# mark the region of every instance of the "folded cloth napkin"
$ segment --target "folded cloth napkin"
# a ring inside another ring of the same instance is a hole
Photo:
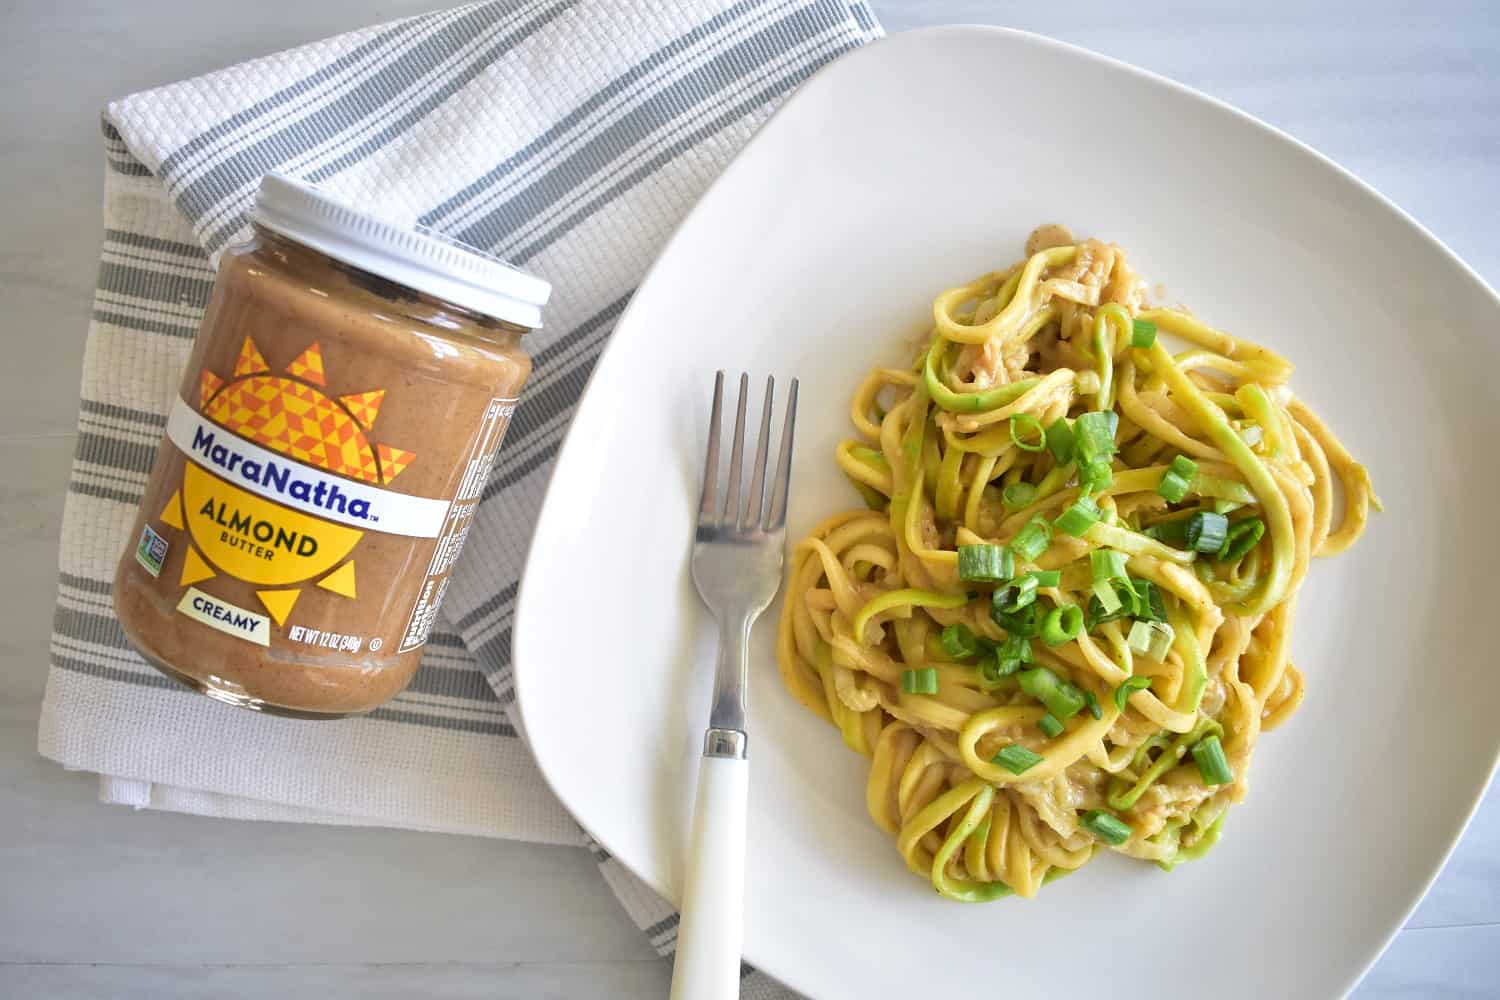
[[[389,826],[580,845],[589,842],[543,782],[511,712],[510,628],[517,582],[553,457],[593,362],[643,273],[680,219],[779,101],[822,65],[881,34],[863,0],[696,0],[631,4],[574,0],[503,0],[442,11],[334,38],[114,102],[105,110],[105,236],[83,370],[78,446],[66,501],[51,668],[39,728],[39,751],[69,768],[98,772],[104,801],[225,817]],[[242,712],[189,693],[147,667],[126,641],[111,611],[110,584],[224,246],[247,233],[247,214],[259,177],[271,170],[290,172],[393,219],[422,222],[540,272],[556,286],[543,331],[528,338],[536,369],[507,439],[418,675],[408,691],[368,717],[313,724]],[[594,845],[604,876],[662,953],[673,947],[676,915]],[[750,973],[746,995],[778,996],[776,984]]]

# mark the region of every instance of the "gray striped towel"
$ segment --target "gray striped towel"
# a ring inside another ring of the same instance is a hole
[[[589,841],[548,791],[511,716],[510,628],[517,581],[552,459],[592,364],[640,277],[682,216],[780,100],[819,67],[881,34],[863,0],[700,0],[622,4],[579,0],[502,0],[443,11],[331,39],[111,103],[104,114],[106,160],[105,239],[84,362],[78,444],[63,521],[59,593],[38,749],[66,767],[99,773],[104,801],[226,817],[390,826],[583,845]],[[186,692],[152,671],[127,644],[110,609],[110,581],[210,289],[218,253],[247,230],[246,212],[261,174],[288,171],[400,221],[419,221],[538,270],[556,286],[545,329],[530,341],[537,368],[495,470],[422,669],[408,691],[369,717],[315,725],[238,711]],[[603,875],[663,955],[673,948],[676,915],[595,846]],[[745,995],[785,995],[770,979],[747,971]]]

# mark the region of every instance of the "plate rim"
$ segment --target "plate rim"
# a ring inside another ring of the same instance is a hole
[[[1182,98],[1217,110],[1310,158],[1316,167],[1326,168],[1373,201],[1369,208],[1386,210],[1439,253],[1489,299],[1500,315],[1500,293],[1458,254],[1407,211],[1368,182],[1306,142],[1236,106],[1169,77],[1085,47],[1026,30],[996,25],[965,22],[920,27],[887,35],[845,54],[820,68],[792,92],[756,130],[673,229],[637,285],[602,350],[578,399],[585,400],[619,339],[617,333],[631,322],[643,289],[649,285],[711,199],[735,172],[744,169],[750,153],[761,145],[769,128],[832,76],[849,70],[850,65],[891,57],[890,51],[944,37],[1003,39],[1062,53],[1162,87]],[[530,747],[545,784],[582,829],[630,872],[677,910],[679,906],[668,885],[630,863],[608,840],[583,821],[528,737],[527,672],[522,667],[521,640],[529,620],[532,562],[540,557],[535,545],[530,545],[518,586],[511,644],[511,658],[520,731]],[[1354,971],[1345,978],[1339,995],[1351,993],[1390,947],[1446,867],[1500,771],[1500,736],[1497,732],[1485,778],[1417,892]],[[547,516],[547,505],[578,426],[575,412],[563,437],[548,478],[532,540]],[[797,977],[747,952],[742,959],[787,986],[802,993]]]

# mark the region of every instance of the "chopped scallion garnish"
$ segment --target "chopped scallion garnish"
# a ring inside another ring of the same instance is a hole
[[[1049,739],[1054,738],[1063,732],[1064,728],[1063,724],[1055,717],[1049,713],[1042,716],[1038,721],[1037,726]]]
[[[1117,846],[1129,840],[1133,833],[1132,827],[1110,813],[1096,809],[1086,813],[1081,821],[1081,825],[1107,844]]]
[[[1082,609],[1077,604],[1067,604],[1053,609],[1046,614],[1041,624],[1041,638],[1048,646],[1057,646],[1075,639],[1083,629],[1084,617]]]
[[[960,581],[1000,583],[1015,575],[1014,559],[1010,550],[1002,546],[987,544],[960,545],[957,549],[958,574]]]
[[[1087,498],[1080,498],[1064,511],[1053,523],[1056,530],[1078,538],[1085,534],[1091,526],[1100,520],[1101,513],[1097,505]]]
[[[998,650],[990,649],[980,659],[976,667],[980,688],[985,691],[993,691],[1002,686],[1010,675],[1015,673],[1016,667],[1012,666],[1009,670],[1004,669],[1005,665],[998,657]]]
[[[1116,688],[1113,696],[1116,706],[1122,713],[1125,709],[1127,700],[1132,693],[1136,691],[1149,689],[1151,685],[1151,679],[1143,676],[1132,676],[1127,678]]]
[[[1073,423],[1074,443],[1074,458],[1081,467],[1100,459],[1107,460],[1117,451],[1114,438],[1118,425],[1118,414],[1111,410],[1093,411],[1080,415]]]
[[[1207,511],[1198,511],[1188,519],[1185,538],[1188,547],[1199,552],[1210,553],[1217,553],[1225,541],[1228,529],[1228,521],[1225,515]]]
[[[977,654],[980,648],[978,636],[964,623],[955,623],[945,627],[941,634],[940,640],[943,651],[955,660],[967,659]]]
[[[1002,643],[995,647],[994,654],[999,665],[1000,676],[1008,676],[1016,672],[1022,664],[1032,662],[1032,653],[1030,639],[1020,635],[1011,635]]]
[[[1089,600],[1086,621],[1086,626],[1091,629],[1098,625],[1135,615],[1137,604],[1140,599],[1136,588],[1146,581],[1132,581],[1128,579],[1096,584],[1094,590],[1094,596]],[[1108,603],[1100,597],[1100,588],[1107,588],[1111,593],[1111,599]]]
[[[1041,452],[1047,448],[1046,432],[1042,424],[1034,415],[1027,413],[1016,413],[1010,417],[1010,436],[1013,443],[1024,452]]]
[[[1079,474],[1079,491],[1086,496],[1098,495],[1106,490],[1113,482],[1112,466],[1107,458],[1101,458],[1092,461],[1080,467]]]
[[[1153,524],[1146,528],[1142,533],[1149,537],[1169,545],[1180,548],[1186,546],[1186,526],[1188,521],[1184,518],[1179,517]]]
[[[1038,582],[1034,575],[1027,574],[1011,580],[1002,588],[995,591],[992,597],[992,607],[1003,600],[1003,604],[998,604],[1003,613],[1017,613],[1037,599]]]
[[[938,690],[938,680],[936,668],[906,669],[902,675],[902,689],[904,693],[928,695],[936,694]]]
[[[1009,547],[1019,560],[1033,562],[1050,546],[1052,533],[1051,527],[1043,515],[1035,514],[1010,542]]]
[[[1131,344],[1133,348],[1149,348],[1154,344],[1157,334],[1156,324],[1152,321],[1137,318],[1133,320]]]
[[[997,753],[992,759],[992,763],[1000,766],[1013,774],[1019,775],[1045,760],[1042,756],[1019,744],[1010,744]]]
[[[1229,527],[1225,539],[1218,552],[1218,559],[1222,561],[1234,562],[1244,557],[1259,542],[1266,532],[1265,523],[1257,517],[1240,520]]]
[[[1176,634],[1171,626],[1164,622],[1138,620],[1133,623],[1128,638],[1128,644],[1135,653],[1163,662],[1170,649]]]
[[[1096,583],[1126,578],[1126,554],[1112,549],[1095,549],[1090,552],[1090,562],[1093,579]]]
[[[1132,616],[1142,620],[1154,622],[1166,622],[1166,616],[1160,589],[1149,580],[1133,580],[1132,584],[1136,597]]]
[[[1120,610],[1123,605],[1113,581],[1099,581],[1093,584],[1092,591],[1094,598],[1106,614],[1111,614]]]
[[[1024,508],[1034,502],[1037,494],[1037,488],[1032,484],[1022,481],[1018,481],[1005,486],[1002,491],[1002,501],[1007,508],[1014,509]]]
[[[1002,591],[996,591],[996,595],[992,599],[990,618],[1011,637],[1029,638],[1038,635],[1040,628],[1040,616],[1039,607],[1034,601],[1017,612],[1008,612],[994,603]]]
[[[1047,429],[1047,446],[1058,466],[1062,466],[1073,460],[1074,436],[1071,424],[1065,417],[1060,418]]]
[[[1157,487],[1157,493],[1172,503],[1181,502],[1188,493],[1193,479],[1197,473],[1197,463],[1179,454],[1164,473]]]
[[[1208,735],[1197,743],[1191,751],[1205,785],[1219,785],[1228,784],[1233,781],[1233,774],[1218,735]]]
[[[1180,454],[1175,457],[1168,467],[1169,471],[1190,480],[1197,475],[1198,467],[1196,462],[1184,455]]]
[[[1071,683],[1063,680],[1045,666],[1020,672],[1019,681],[1022,691],[1041,702],[1052,715],[1063,721],[1077,714],[1085,706],[1085,699],[1082,691]]]

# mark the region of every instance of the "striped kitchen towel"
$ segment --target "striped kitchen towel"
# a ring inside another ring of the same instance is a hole
[[[39,728],[40,752],[70,768],[97,772],[105,801],[227,817],[391,826],[583,845],[587,839],[546,788],[512,717],[510,632],[517,581],[553,456],[595,359],[641,276],[683,215],[781,99],[818,68],[881,33],[863,0],[661,0],[630,5],[582,0],[501,0],[456,8],[353,33],[116,101],[105,111],[106,231],[83,369],[77,451],[66,502],[50,675]],[[111,611],[110,582],[224,247],[247,232],[246,214],[260,175],[274,169],[316,181],[336,195],[403,221],[419,221],[534,269],[555,284],[545,330],[529,338],[536,370],[513,424],[421,670],[408,692],[359,720],[312,724],[257,715],[187,693],[151,670],[127,644]],[[604,876],[664,955],[675,937],[675,915],[595,847]],[[784,995],[764,976],[748,975],[745,995]]]

